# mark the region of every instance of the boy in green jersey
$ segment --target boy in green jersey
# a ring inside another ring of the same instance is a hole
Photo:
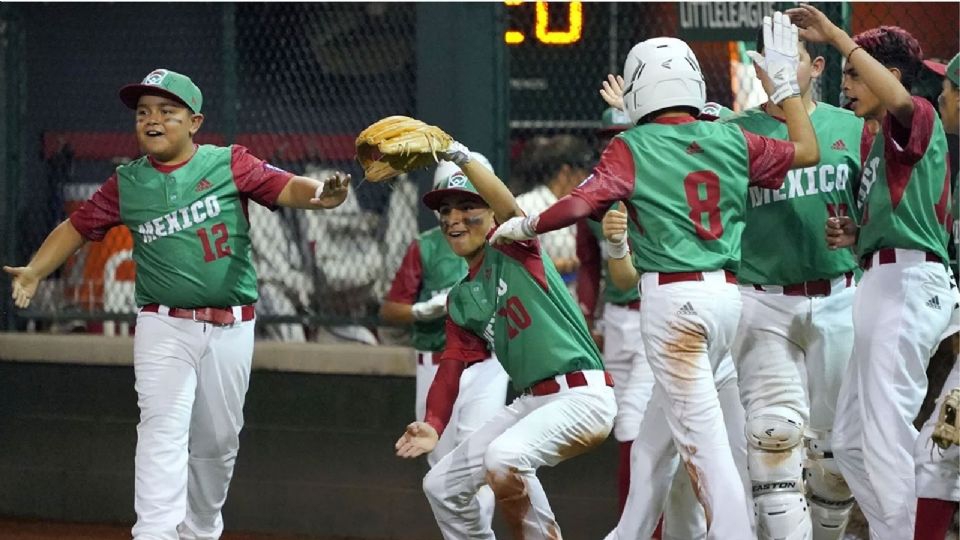
[[[246,207],[249,199],[271,208],[282,206],[307,209],[334,208],[346,199],[350,176],[338,173],[323,182],[291,174],[254,157],[243,146],[220,147],[194,144],[193,138],[203,123],[201,90],[187,77],[164,68],[149,73],[142,83],[124,86],[119,93],[122,103],[134,110],[135,132],[145,156],[120,167],[87,202],[51,232],[27,266],[3,269],[13,276],[13,296],[18,307],[28,307],[39,283],[87,241],[100,241],[111,227],[123,224],[133,233],[138,313],[134,350],[135,386],[141,413],[135,460],[135,511],[134,539],[219,538],[223,528],[221,513],[236,459],[252,359],[257,278],[251,258]]]
[[[657,382],[653,400],[659,394],[672,436],[706,514],[709,539],[744,539],[753,537],[744,491],[730,488],[741,484],[721,414],[714,376],[732,341],[740,315],[740,296],[735,276],[740,264],[740,240],[749,184],[779,188],[788,168],[809,166],[820,160],[816,140],[801,101],[797,81],[797,30],[779,12],[764,21],[768,36],[765,58],[776,87],[771,98],[785,109],[791,142],[756,136],[734,125],[696,120],[705,103],[705,85],[696,57],[686,44],[673,38],[653,38],[636,45],[628,55],[624,69],[624,104],[632,122],[640,124],[616,137],[605,151],[593,175],[572,193],[541,214],[505,222],[491,239],[495,242],[522,241],[587,216],[599,217],[617,200],[625,201],[631,222],[627,237],[634,252],[631,266],[641,275],[643,341]],[[645,501],[640,507],[662,506],[672,469],[657,467],[657,477],[646,483],[631,483],[631,494]],[[662,461],[669,448],[656,447],[649,455],[634,442],[636,459]],[[640,538],[651,534],[656,524],[655,514],[641,526]],[[607,538],[633,538],[635,532],[615,530]]]
[[[428,395],[426,420],[411,423],[395,445],[400,457],[416,457],[433,449],[449,420],[462,378],[475,368],[474,364],[495,352],[520,396],[435,464],[424,480],[424,489],[444,538],[451,540],[495,538],[489,522],[483,520],[476,495],[482,485],[491,485],[497,504],[516,539],[560,539],[559,527],[535,471],[541,466],[552,466],[595,447],[608,437],[616,411],[611,378],[605,369],[580,311],[550,259],[544,255],[537,240],[496,247],[486,242],[495,224],[522,214],[512,194],[492,172],[482,166],[458,143],[442,157],[458,164],[465,175],[453,175],[423,198],[426,205],[440,213],[441,229],[452,250],[468,262],[468,275],[448,293],[446,342],[437,373]]]
[[[836,540],[842,538],[854,500],[832,456],[831,435],[840,383],[850,357],[853,341],[852,313],[856,259],[849,250],[829,250],[823,240],[823,224],[829,216],[852,215],[860,171],[860,143],[864,122],[850,111],[812,100],[813,85],[824,68],[824,58],[811,53],[812,46],[801,41],[798,77],[803,102],[818,139],[821,159],[816,165],[789,171],[783,186],[777,190],[751,186],[741,246],[741,265],[738,274],[744,306],[732,350],[740,381],[740,393],[746,410],[749,463],[758,536],[762,540],[793,538]],[[771,101],[722,120],[761,135],[783,139],[788,136],[783,111]],[[773,87],[759,53],[749,51],[762,85],[769,95]],[[762,31],[758,39],[758,51],[762,54],[764,45]],[[779,435],[773,440],[764,435],[772,428]]]
[[[410,245],[396,273],[394,280],[381,308],[381,317],[390,323],[412,325],[412,341],[417,357],[415,419],[422,422],[426,416],[427,393],[436,375],[446,341],[445,330],[447,292],[467,274],[467,262],[452,250],[441,227],[434,227],[420,234]],[[447,426],[434,449],[427,456],[428,463],[432,466],[503,408],[509,378],[495,357],[491,355],[467,369],[461,378],[459,392]],[[448,185],[454,176],[466,177],[456,164],[444,161],[437,166],[434,176],[434,186]],[[494,499],[489,487],[484,486],[477,494],[485,521],[491,522],[494,510]],[[482,154],[473,151],[472,156],[491,171],[492,167]]]
[[[913,450],[918,431],[912,425],[927,390],[926,366],[948,325],[955,298],[947,267],[947,226],[950,196],[946,138],[939,118],[927,99],[910,96],[910,87],[922,65],[922,51],[917,40],[900,27],[876,27],[852,38],[815,8],[805,5],[788,11],[807,42],[828,43],[845,56],[843,89],[856,116],[878,121],[881,127],[865,159],[857,203],[861,218],[859,229],[850,217],[830,217],[827,222],[827,242],[834,248],[854,247],[865,272],[856,290],[853,309],[854,341],[853,352],[840,389],[834,428],[833,449],[838,465],[868,521],[873,538],[912,538],[915,519],[915,477]]]

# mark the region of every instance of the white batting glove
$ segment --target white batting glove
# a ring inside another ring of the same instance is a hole
[[[622,235],[615,235],[612,240],[606,240],[607,254],[609,259],[622,259],[630,254],[630,250],[626,235],[626,234]]]
[[[515,217],[508,220],[499,226],[491,237],[489,242],[493,245],[509,244],[514,241],[523,241],[532,239],[536,237],[535,227],[538,215],[534,214],[526,217]]]
[[[472,158],[470,150],[466,146],[459,142],[453,141],[448,148],[448,149],[442,152],[438,152],[438,156],[445,160],[452,162],[461,167],[470,162]]]
[[[414,318],[418,321],[425,321],[437,319],[445,315],[446,311],[447,293],[445,292],[434,296],[430,299],[426,301],[416,303],[411,306],[411,311]]]
[[[763,20],[764,46],[764,55],[761,67],[769,76],[773,84],[774,88],[770,98],[774,103],[779,105],[787,98],[800,96],[800,90],[797,78],[797,72],[799,64],[798,39],[798,27],[791,23],[789,17],[778,11],[773,13],[773,17],[765,16]]]

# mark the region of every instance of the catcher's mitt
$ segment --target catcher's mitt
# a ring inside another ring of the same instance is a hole
[[[943,402],[940,407],[938,419],[932,434],[932,439],[935,444],[942,449],[945,450],[952,445],[960,445],[960,415],[957,414],[960,409],[960,387],[953,389],[945,395]]]
[[[374,182],[386,180],[407,172],[432,165],[438,162],[443,157],[437,155],[450,148],[453,138],[439,128],[407,116],[391,116],[382,119],[369,126],[358,135],[356,141],[357,160],[363,168],[367,179]]]

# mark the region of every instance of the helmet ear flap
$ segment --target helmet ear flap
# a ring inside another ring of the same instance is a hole
[[[635,124],[650,113],[669,108],[685,107],[700,111],[704,106],[706,101],[704,80],[697,57],[686,43],[676,38],[659,37],[647,40],[635,45],[628,54],[624,67],[625,88],[623,96],[625,110]]]

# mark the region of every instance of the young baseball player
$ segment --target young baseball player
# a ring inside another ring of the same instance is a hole
[[[934,448],[931,438],[939,417],[938,413],[947,395],[960,385],[960,362],[955,359],[953,367],[944,384],[933,413],[921,428],[913,452],[915,462],[917,499],[917,510],[915,530],[915,540],[939,540],[946,537],[954,514],[960,501],[960,447],[953,445],[945,450]],[[945,133],[960,134],[960,55],[956,55],[946,66],[942,66],[943,86],[938,101],[940,115]],[[959,337],[955,334],[960,331],[960,305],[954,307],[953,316],[947,332],[952,337],[955,348]],[[959,205],[954,198],[954,212]],[[955,357],[958,351],[954,348]]]
[[[910,95],[909,88],[921,64],[922,54],[918,41],[900,27],[879,27],[851,38],[814,7],[804,4],[787,12],[801,28],[804,41],[830,44],[845,56],[843,88],[857,116],[879,120],[882,129],[869,148],[857,197],[861,218],[859,230],[850,217],[831,217],[827,222],[827,242],[834,247],[854,246],[865,272],[855,292],[853,312],[854,338],[853,352],[839,392],[832,448],[840,469],[864,513],[873,538],[910,538],[914,531],[915,507],[915,474],[912,454],[917,432],[912,423],[926,394],[926,366],[948,324],[954,299],[947,267],[947,221],[950,198],[945,136],[939,119],[928,101]]]
[[[798,79],[803,103],[817,136],[821,159],[817,165],[790,171],[781,189],[751,187],[741,243],[742,255],[738,274],[743,302],[741,320],[732,349],[739,376],[741,397],[746,411],[749,466],[758,536],[762,540],[786,538],[836,540],[842,538],[854,499],[833,459],[831,436],[839,388],[853,345],[852,311],[856,260],[849,250],[829,250],[823,240],[823,224],[829,216],[854,214],[854,196],[860,174],[860,142],[864,123],[851,112],[812,100],[813,85],[824,69],[824,57],[811,55],[810,46],[800,41]],[[779,139],[788,138],[782,109],[771,101],[720,121],[739,125],[750,132]],[[760,32],[757,52],[749,52],[763,87],[769,96],[774,87],[762,60],[764,40]]]
[[[622,512],[629,491],[630,471],[630,447],[638,432],[642,415],[653,389],[654,379],[646,359],[640,332],[640,298],[638,287],[619,288],[612,282],[607,267],[607,256],[601,223],[583,218],[576,225],[577,256],[581,265],[577,275],[577,300],[591,330],[599,336],[605,368],[613,377],[618,409],[613,432],[619,444],[618,489],[620,508]],[[600,149],[605,148],[613,136],[631,127],[629,117],[621,110],[611,107],[604,111],[601,119],[602,127],[597,133]],[[601,296],[603,300],[600,325],[594,322]]]
[[[89,200],[49,235],[27,267],[3,268],[12,275],[15,305],[27,307],[39,283],[87,241],[99,241],[113,225],[128,226],[134,238],[133,258],[137,264],[136,301],[140,308],[134,345],[135,386],[141,411],[135,460],[135,507],[137,519],[132,531],[136,540],[219,539],[223,526],[221,515],[236,458],[252,358],[257,277],[250,256],[246,207],[251,200],[269,207],[284,206],[308,209],[337,207],[347,196],[349,176],[337,174],[324,181],[295,176],[257,159],[242,146],[220,147],[194,144],[193,138],[203,123],[201,90],[187,77],[163,68],[149,73],[142,83],[124,86],[119,93],[122,103],[134,110],[135,132],[144,156],[119,168]]]
[[[536,240],[495,247],[486,242],[495,224],[523,215],[512,195],[499,179],[455,143],[454,150],[443,157],[457,163],[466,176],[454,175],[424,197],[424,204],[440,213],[441,228],[453,251],[468,262],[469,274],[449,292],[446,345],[427,402],[426,420],[411,423],[395,445],[400,457],[415,457],[433,449],[448,422],[462,379],[493,351],[507,372],[520,396],[436,463],[424,480],[424,489],[444,538],[451,540],[494,538],[489,522],[483,521],[476,495],[481,485],[490,484],[504,518],[516,539],[560,539],[559,527],[535,472],[541,466],[552,466],[596,447],[609,435],[616,411],[612,377],[604,371],[602,361],[581,314],[550,259],[544,255]]]
[[[417,357],[415,413],[418,421],[425,420],[427,393],[435,377],[445,343],[446,300],[449,289],[467,274],[467,262],[452,250],[441,228],[435,227],[422,233],[410,244],[380,312],[383,319],[398,324],[413,324],[413,343]],[[464,372],[450,420],[435,448],[427,456],[428,463],[432,466],[504,407],[509,377],[495,357],[489,356]],[[454,176],[465,179],[463,172],[454,163],[443,161],[436,168],[433,186],[448,185]],[[477,493],[485,521],[489,523],[493,519],[494,503],[492,491],[486,485]],[[492,167],[483,155],[473,152],[472,157],[492,172]]]
[[[615,529],[606,537],[610,540],[649,537],[662,511],[662,530],[659,536],[654,530],[653,536],[669,540],[700,540],[707,537],[707,524],[703,509],[697,502],[697,496],[685,471],[678,469],[678,454],[666,417],[663,392],[655,388],[653,397],[648,400],[642,412],[642,418],[631,455],[631,485],[624,510]],[[744,496],[749,497],[749,478],[747,474],[747,445],[744,435],[745,417],[732,358],[727,354],[713,371],[718,400],[731,452],[739,474]],[[627,246],[628,217],[625,212],[613,208],[604,215],[602,226],[608,252],[622,257],[609,257],[608,264],[611,281],[621,288],[637,288],[640,282],[640,275],[626,255],[630,252]]]
[[[662,391],[667,423],[706,515],[708,538],[738,539],[752,536],[744,492],[729,488],[740,484],[720,410],[713,373],[727,354],[740,316],[740,295],[735,276],[740,257],[739,243],[749,184],[774,188],[781,185],[787,169],[812,165],[819,160],[816,140],[798,93],[796,29],[779,12],[765,23],[770,36],[764,56],[776,86],[772,98],[785,110],[791,141],[775,140],[747,133],[737,126],[695,120],[705,102],[705,87],[697,59],[685,42],[672,38],[655,38],[637,44],[629,53],[624,67],[624,104],[632,122],[640,125],[617,136],[605,151],[592,176],[572,193],[539,215],[514,218],[500,226],[491,241],[523,241],[590,215],[598,218],[614,201],[625,200],[630,218],[629,241],[635,250],[633,264],[641,275],[641,328],[647,356],[656,379],[655,398]]]

